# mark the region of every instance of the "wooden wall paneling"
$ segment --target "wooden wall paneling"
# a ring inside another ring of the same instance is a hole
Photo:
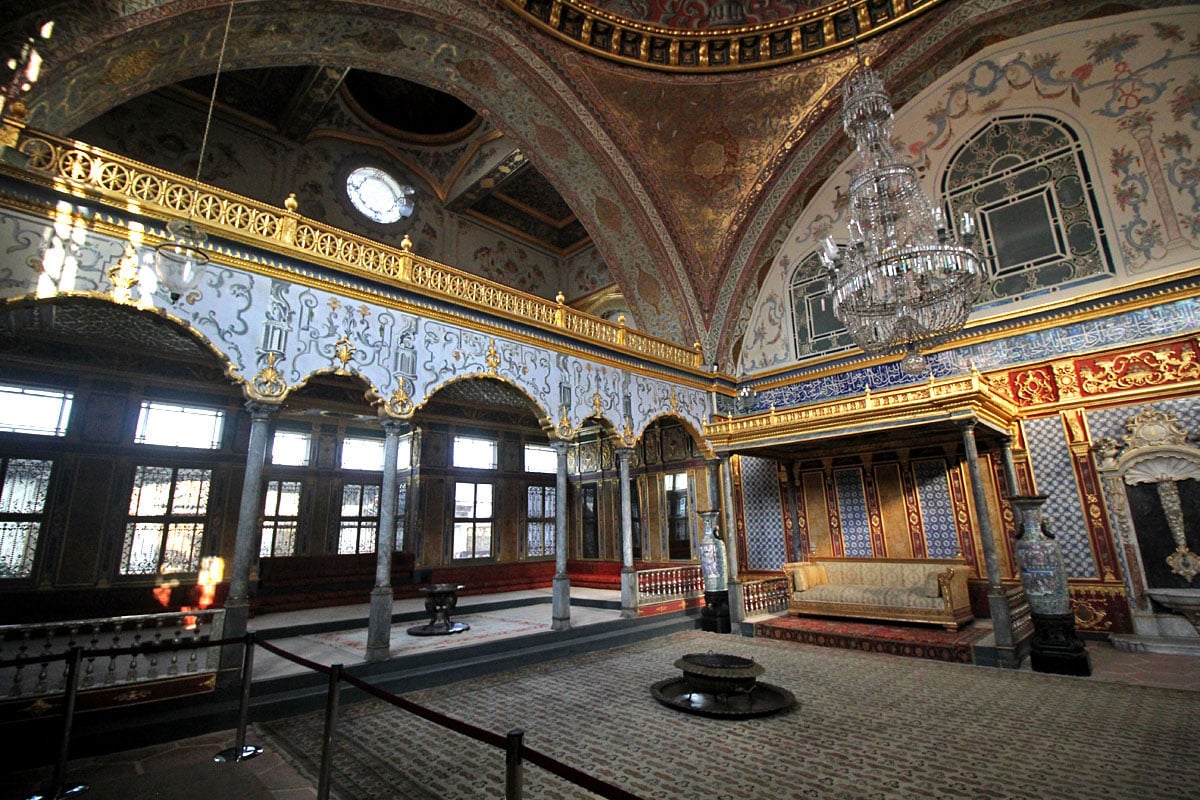
[[[873,557],[887,557],[889,553],[885,540],[882,518],[880,494],[876,483],[871,461],[868,457],[864,462],[861,472],[862,485]]]
[[[905,487],[901,477],[901,467],[899,463],[874,464],[871,473],[873,477],[878,518],[885,550],[882,555],[895,558],[910,558],[921,557],[914,554],[912,538],[909,531],[908,512]]]
[[[116,537],[115,549],[119,552],[122,533],[119,525],[111,525],[130,502],[115,477],[114,461],[110,458],[84,456],[78,459],[69,491],[64,531],[57,572],[53,577],[55,588],[89,587],[108,580],[105,554],[113,551],[109,537]]]
[[[839,555],[834,548],[834,540],[835,530],[831,523],[831,516],[826,490],[826,473],[822,471],[805,471],[802,476],[802,495],[804,499],[805,511],[811,549],[808,555],[827,556]],[[840,529],[838,535],[840,540]]]
[[[448,555],[451,551],[452,542],[449,538],[452,534],[451,523],[446,520],[453,520],[453,491],[447,493],[446,479],[425,475],[422,479],[422,491],[424,506],[422,515],[423,525],[423,536],[422,549],[417,555],[417,564],[425,568],[439,566],[449,563]]]

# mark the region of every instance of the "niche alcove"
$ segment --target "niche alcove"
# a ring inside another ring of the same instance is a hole
[[[1122,546],[1126,581],[1135,634],[1131,636],[1113,636],[1114,645],[1123,649],[1200,655],[1200,448],[1190,440],[1188,433],[1175,416],[1150,408],[1127,421],[1123,442],[1103,438],[1096,445],[1108,506]]]

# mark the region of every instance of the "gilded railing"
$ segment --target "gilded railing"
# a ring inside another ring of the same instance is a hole
[[[282,209],[80,143],[25,129],[20,136],[18,149],[30,158],[24,172],[65,191],[91,197],[117,208],[130,209],[165,220],[189,218],[201,226],[232,241],[285,253],[318,265],[408,289],[456,304],[548,329],[556,329],[577,339],[619,349],[649,361],[698,371],[705,361],[698,345],[687,347],[569,308],[560,295],[555,302],[527,294],[412,253],[407,237],[400,248],[393,248],[301,216],[293,194]],[[149,232],[143,238],[147,244],[157,244],[161,237]]]

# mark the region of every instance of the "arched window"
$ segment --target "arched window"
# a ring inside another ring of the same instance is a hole
[[[382,224],[390,224],[412,215],[414,208],[412,197],[415,193],[413,187],[401,184],[391,175],[376,167],[361,167],[351,171],[346,180],[346,190],[348,198],[358,211],[373,221]]]
[[[976,307],[1008,303],[1085,283],[1112,274],[1112,261],[1105,242],[1091,177],[1075,133],[1062,122],[1043,115],[999,118],[972,136],[952,157],[942,180],[942,191],[949,209],[948,219],[958,219],[964,211],[975,214],[980,235],[977,247],[990,272]]]
[[[850,348],[853,343],[843,324],[834,316],[830,285],[827,273],[815,252],[808,255],[793,272],[789,288],[791,302],[795,350],[798,359],[837,352]]]

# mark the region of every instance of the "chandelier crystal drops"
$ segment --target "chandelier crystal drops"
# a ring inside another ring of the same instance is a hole
[[[869,354],[906,353],[901,365],[906,374],[922,374],[928,367],[919,349],[929,346],[963,328],[983,284],[982,262],[970,246],[974,236],[974,218],[964,213],[960,228],[962,245],[947,227],[941,207],[935,208],[920,187],[914,167],[902,161],[892,142],[893,109],[880,76],[865,63],[849,76],[843,90],[843,127],[855,141],[861,162],[852,175],[849,191],[848,246],[843,251],[827,236],[819,254],[833,285],[833,313],[846,327],[854,342]]]

